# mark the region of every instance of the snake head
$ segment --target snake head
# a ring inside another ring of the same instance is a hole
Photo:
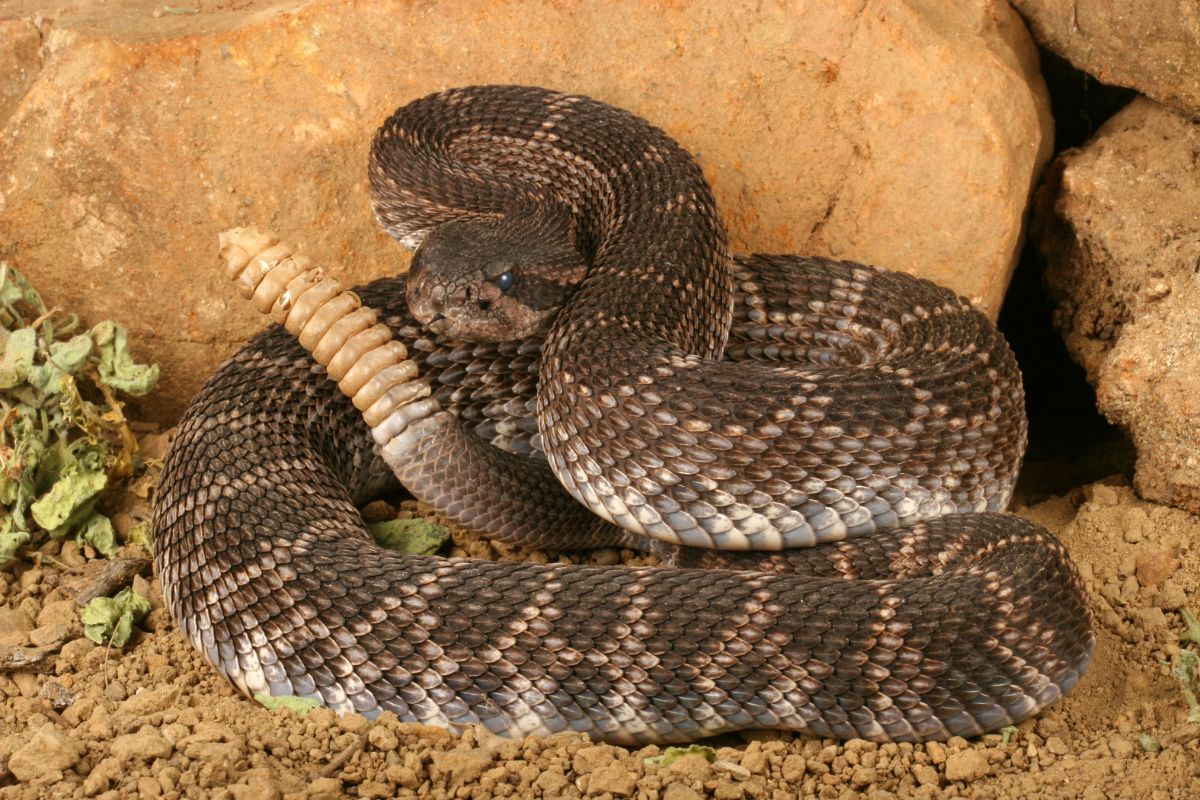
[[[453,339],[468,341],[505,341],[529,337],[547,326],[587,271],[586,261],[567,237],[549,235],[544,222],[509,219],[471,219],[446,222],[429,232],[413,255],[407,286],[407,302],[414,317],[433,333]]]

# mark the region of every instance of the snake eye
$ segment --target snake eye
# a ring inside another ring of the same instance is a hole
[[[514,274],[510,271],[505,271],[495,278],[495,283],[502,291],[506,291],[512,287],[514,282]]]

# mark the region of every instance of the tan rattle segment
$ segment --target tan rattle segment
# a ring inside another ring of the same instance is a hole
[[[235,282],[240,293],[260,311],[283,325],[322,366],[363,415],[379,445],[385,445],[413,421],[426,416],[437,406],[433,401],[413,402],[432,393],[428,384],[417,379],[417,364],[408,358],[406,348],[354,293],[343,289],[337,279],[327,276],[307,258],[275,236],[252,228],[233,228],[219,234],[220,255],[226,262],[226,276]]]

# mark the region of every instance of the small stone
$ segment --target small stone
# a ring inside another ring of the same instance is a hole
[[[48,701],[55,711],[61,712],[73,704],[75,700],[75,695],[71,690],[58,681],[54,680],[47,680],[39,689],[38,697]]]
[[[1116,757],[1125,758],[1131,757],[1135,751],[1135,746],[1130,740],[1119,734],[1113,734],[1107,741],[1110,752]]]
[[[180,692],[179,687],[167,685],[146,689],[141,689],[120,704],[120,711],[131,716],[143,716],[165,710],[173,704],[178,697]]]
[[[30,642],[36,647],[60,645],[72,637],[72,630],[68,625],[59,623],[38,627],[29,633]]]
[[[26,590],[38,585],[42,581],[44,574],[42,570],[38,568],[31,568],[22,573],[19,579],[19,583],[22,589]]]
[[[592,551],[590,561],[592,563],[603,566],[612,566],[620,563],[620,553],[618,549],[614,548],[600,548]]]
[[[359,734],[366,733],[372,726],[372,722],[362,715],[353,713],[338,715],[337,721],[340,728],[346,732]]]
[[[468,750],[452,750],[441,752],[436,751],[432,753],[432,762],[431,775],[436,780],[440,779],[451,788],[472,783],[493,763],[489,754]]]
[[[122,682],[115,680],[106,685],[104,692],[106,697],[111,700],[119,702],[125,700],[127,696],[127,690]]]
[[[1161,608],[1157,607],[1137,609],[1134,614],[1143,628],[1148,632],[1152,633],[1166,629],[1168,625],[1167,619]]]
[[[717,782],[713,791],[713,797],[717,800],[739,800],[744,797],[744,791],[740,785],[728,778],[722,777]]]
[[[587,791],[589,795],[598,795],[607,793],[615,797],[627,797],[631,796],[636,785],[637,776],[627,769],[620,762],[615,762],[594,771],[588,776]]]
[[[782,776],[785,781],[792,782],[802,780],[805,774],[807,765],[805,757],[795,754],[790,754],[783,759],[782,768]]]
[[[358,797],[363,798],[389,798],[393,796],[393,790],[386,784],[381,782],[370,780],[364,780],[358,787]]]
[[[162,792],[162,787],[158,780],[152,776],[144,776],[137,779],[137,793],[140,798],[152,798],[161,796]],[[242,800],[242,798],[235,795],[238,800]]]
[[[1045,746],[1048,751],[1056,755],[1064,755],[1071,751],[1063,739],[1058,736],[1049,736],[1046,741]]]
[[[244,783],[240,783],[229,786],[228,790],[235,800],[278,800],[282,799],[283,792],[274,780],[260,776],[256,776],[247,779]],[[376,794],[364,794],[361,785],[358,793],[360,797],[380,797]],[[366,781],[363,785],[376,782]]]
[[[342,796],[342,782],[338,779],[330,777],[322,777],[312,781],[308,786],[307,796],[312,800],[323,800],[323,798],[334,798]]]
[[[940,742],[928,742],[925,746],[927,754],[933,764],[941,764],[945,762],[947,758],[946,749]]]
[[[139,760],[148,761],[158,758],[166,758],[170,756],[173,748],[171,744],[154,729],[144,729],[137,733],[119,736],[112,742],[110,750],[113,756],[126,760]]]
[[[541,789],[543,796],[554,796],[560,794],[569,783],[562,771],[556,768],[550,768],[540,773],[534,783]]]
[[[33,629],[34,625],[32,618],[23,610],[11,608],[0,608],[0,645],[17,647],[26,646],[29,642],[29,632]]]
[[[674,783],[667,786],[662,795],[662,800],[702,800],[701,795],[685,784],[681,783]]]
[[[912,772],[914,777],[920,786],[938,786],[940,782],[940,778],[936,769],[928,765],[919,764],[912,767]]]
[[[399,745],[399,739],[394,732],[383,726],[377,725],[370,730],[367,738],[371,746],[380,751],[386,752],[395,750]]]
[[[29,743],[15,751],[9,760],[8,769],[20,781],[30,782],[54,772],[60,772],[74,766],[79,760],[83,751],[82,746],[63,733],[52,723],[46,723],[37,732]]]
[[[945,773],[947,780],[968,782],[985,776],[990,773],[990,766],[986,757],[978,751],[971,749],[951,754],[946,760]]]
[[[582,747],[575,754],[572,760],[572,767],[577,774],[585,775],[603,766],[610,764],[618,758],[614,747],[603,744]]]
[[[1173,547],[1162,547],[1144,550],[1137,556],[1135,571],[1136,578],[1139,584],[1144,587],[1157,587],[1164,583],[1175,571],[1179,566],[1179,560]]]

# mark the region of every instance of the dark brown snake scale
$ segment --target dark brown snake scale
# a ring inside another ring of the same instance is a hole
[[[681,741],[744,728],[776,728],[885,741],[979,734],[1030,717],[1071,690],[1088,664],[1093,622],[1081,579],[1059,542],[1036,525],[1004,514],[1023,454],[1026,423],[1019,371],[999,332],[964,300],[926,281],[862,265],[790,256],[729,256],[712,194],[693,160],[665,134],[630,114],[582,97],[523,87],[473,87],[429,96],[401,108],[380,129],[371,151],[370,174],[376,213],[392,235],[417,249],[411,274],[358,290],[412,356],[433,393],[427,412],[381,449],[358,411],[291,335],[275,326],[220,368],[189,407],[167,461],[156,505],[156,563],[170,610],[190,640],[242,692],[315,697],[331,708],[452,726],[480,723],[505,736],[575,730],[613,742]],[[414,495],[485,536],[558,550],[617,543],[653,549],[674,567],[639,568],[488,562],[398,554],[374,545],[355,507],[398,480]],[[512,340],[467,342],[494,328]]]

